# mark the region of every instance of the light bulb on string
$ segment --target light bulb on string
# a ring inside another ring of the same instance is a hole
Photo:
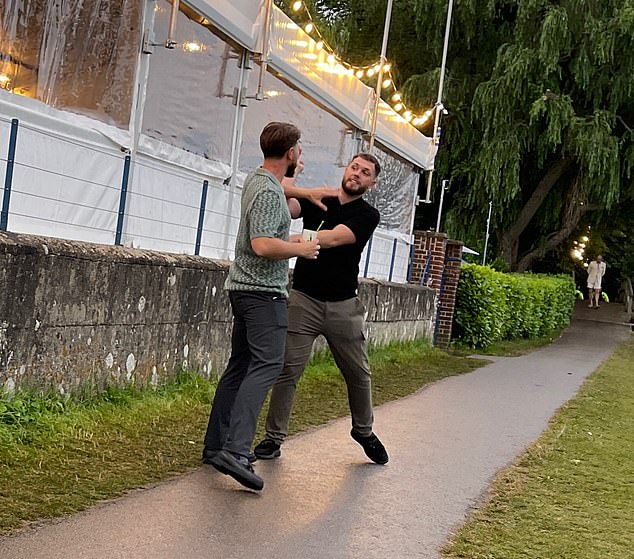
[[[330,64],[334,64],[335,60],[335,58],[334,54],[329,54],[327,57],[327,62]]]
[[[382,87],[386,89],[390,87],[392,84],[392,83],[391,79],[385,79],[382,84]]]
[[[374,69],[373,68],[369,68],[366,72],[366,75],[369,77],[373,77],[375,73]]]
[[[315,46],[317,50],[322,50],[324,46],[324,42],[320,40],[320,41],[317,42]]]
[[[204,46],[197,42],[193,41],[188,41],[190,42],[185,42],[182,46],[183,50],[187,52],[194,53],[198,53],[202,51]]]
[[[309,22],[304,28],[304,29],[307,34],[311,34],[313,32],[314,28],[314,24],[311,22]]]
[[[301,0],[296,0],[292,5],[292,10],[296,12],[300,10],[301,9],[303,4]]]
[[[395,111],[399,112],[403,109],[403,105],[402,103],[398,103],[393,107]]]
[[[391,98],[393,102],[397,102],[401,100],[401,95],[399,93],[395,93]]]

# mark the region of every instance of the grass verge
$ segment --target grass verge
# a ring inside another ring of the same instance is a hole
[[[474,513],[444,550],[445,557],[477,559],[537,559],[554,558],[577,559],[621,559],[632,556],[634,545],[634,526],[632,519],[634,508],[634,368],[634,335],[590,377],[576,397],[557,413],[546,433],[512,466],[501,473],[493,484],[490,501],[482,508]]]
[[[563,330],[555,330],[543,336],[530,338],[518,338],[510,340],[501,340],[494,343],[483,349],[475,349],[456,343],[452,349],[452,353],[456,355],[473,355],[515,357],[524,355],[530,352],[550,344],[560,336]]]
[[[0,535],[6,535],[30,521],[61,516],[78,511],[97,501],[118,496],[127,491],[197,467],[215,385],[194,375],[182,375],[176,382],[153,391],[116,390],[81,400],[62,399],[58,397],[40,398],[21,395],[9,401],[0,399]],[[372,349],[370,359],[373,371],[374,403],[378,405],[413,392],[428,383],[445,377],[470,371],[483,363],[477,360],[447,355],[423,342],[411,342]],[[299,386],[290,431],[294,433],[349,413],[344,383],[331,357],[321,353],[311,362]]]

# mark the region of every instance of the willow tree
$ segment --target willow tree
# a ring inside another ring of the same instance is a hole
[[[608,218],[611,209],[632,189],[631,173],[634,162],[634,0],[502,0],[496,1],[456,0],[449,55],[445,104],[451,113],[443,122],[443,137],[436,168],[452,179],[448,225],[454,235],[470,240],[481,237],[481,220],[473,220],[493,202],[495,208],[493,222],[498,251],[512,269],[524,270],[566,240],[583,220],[596,222]],[[429,107],[435,100],[448,0],[395,0],[388,56],[403,87],[407,104],[415,108]],[[359,0],[316,0],[316,8],[334,6],[338,12],[330,35],[348,57],[361,64],[377,58],[387,2],[366,2]]]

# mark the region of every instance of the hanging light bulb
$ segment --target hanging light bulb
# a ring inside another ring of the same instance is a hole
[[[301,0],[296,0],[292,5],[292,10],[296,12],[300,10],[302,8],[302,4],[303,5]]]
[[[364,78],[363,77],[364,75],[364,71],[362,70],[357,70],[355,74],[358,79]]]
[[[352,68],[348,68],[346,71],[347,75],[349,76],[353,76],[354,74],[354,69]]]
[[[324,42],[320,40],[316,44],[316,49],[318,50],[322,50],[324,46]]]
[[[372,68],[370,68],[366,71],[366,75],[369,77],[370,77],[374,76],[375,72],[376,71]]]
[[[191,42],[185,42],[182,46],[183,48],[186,52],[197,53],[201,52],[203,50],[203,46],[201,44],[194,41],[189,41]]]
[[[381,69],[381,65],[380,64],[376,64],[374,67],[374,69],[375,73],[379,73],[380,69]]]
[[[309,22],[304,28],[305,32],[308,34],[312,33],[312,32],[314,29],[314,24],[311,22]]]
[[[387,88],[391,86],[392,84],[392,83],[391,79],[385,79],[382,84],[383,89],[384,88]]]
[[[415,126],[419,126],[422,125],[424,121],[420,117],[416,117],[412,120],[412,124]]]
[[[327,58],[327,62],[330,64],[334,64],[335,60],[335,56],[333,54],[329,54]]]
[[[383,67],[383,71],[385,72],[389,72],[391,68],[391,65],[389,64],[385,64]]]
[[[409,111],[405,111],[403,114],[403,118],[404,118],[408,121],[412,120],[413,116],[411,112]]]
[[[403,105],[402,103],[398,103],[393,107],[395,111],[399,112],[403,109]]]
[[[401,96],[398,92],[393,95],[392,96],[391,98],[393,102],[397,102],[401,100]]]

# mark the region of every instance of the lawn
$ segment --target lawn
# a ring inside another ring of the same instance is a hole
[[[174,383],[156,390],[114,390],[82,399],[40,398],[22,394],[10,400],[0,398],[0,535],[5,535],[31,521],[62,516],[83,509],[99,500],[108,499],[199,466],[202,441],[215,385],[192,374],[184,374]],[[432,348],[426,342],[410,342],[373,349],[370,354],[375,406],[411,393],[427,384],[445,377],[470,371],[481,365],[481,361],[447,354]],[[311,362],[300,384],[290,428],[292,434],[349,413],[344,383],[330,356],[322,353]]]
[[[555,415],[547,432],[513,465],[501,473],[493,484],[489,501],[460,529],[444,551],[445,556],[451,558],[489,559],[622,559],[634,557],[634,335],[630,340],[619,347],[613,356],[592,375],[577,396]]]

